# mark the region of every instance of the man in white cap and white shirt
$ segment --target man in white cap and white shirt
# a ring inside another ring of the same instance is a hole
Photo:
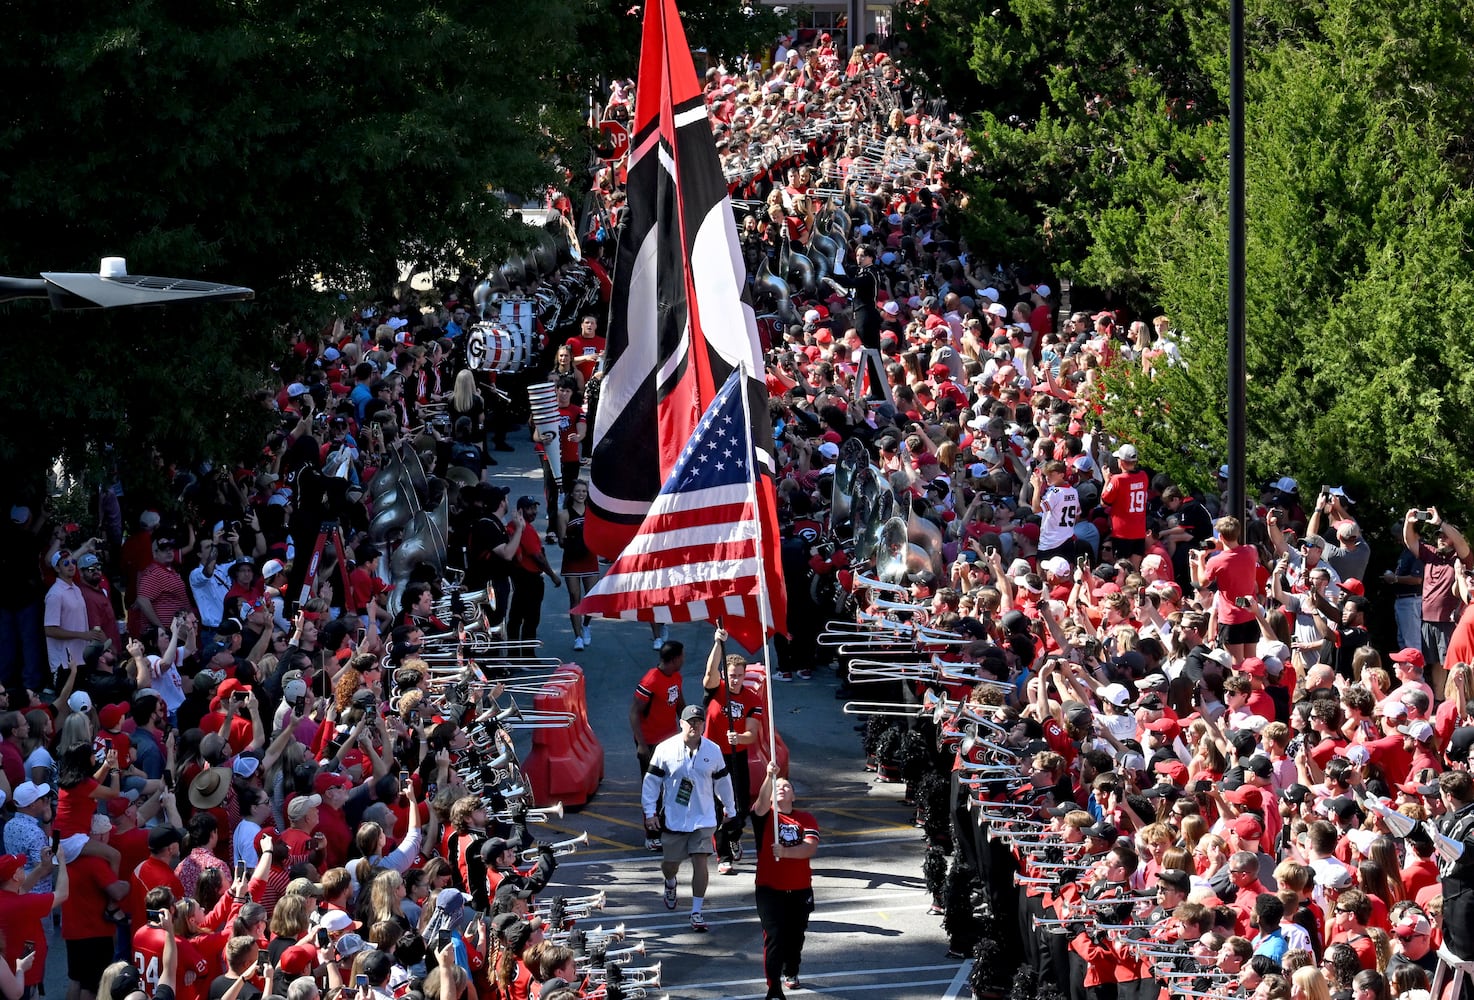
[[[677,875],[682,863],[689,857],[693,866],[691,925],[696,932],[705,932],[708,928],[701,909],[709,878],[709,859],[714,850],[713,839],[718,823],[716,804],[719,799],[728,817],[736,814],[732,783],[720,746],[704,737],[705,713],[700,706],[688,705],[681,713],[679,731],[656,746],[643,781],[641,798],[647,836],[660,835],[663,853],[664,901],[667,910],[677,908]]]

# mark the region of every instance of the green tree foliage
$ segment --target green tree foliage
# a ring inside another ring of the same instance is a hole
[[[1313,4],[1249,0],[1247,156],[1249,467],[1252,479],[1291,474],[1306,483],[1338,483],[1396,506],[1433,501],[1468,512],[1472,426],[1466,416],[1474,387],[1467,333],[1474,282],[1467,259],[1474,223],[1470,136],[1474,134],[1474,71],[1465,38],[1474,13],[1471,0],[1324,0]],[[969,231],[984,253],[1018,257],[1098,287],[1119,290],[1139,312],[1165,310],[1181,333],[1189,369],[1162,369],[1149,381],[1121,370],[1107,377],[1116,429],[1138,441],[1148,461],[1200,486],[1224,450],[1227,204],[1226,4],[1049,0],[945,0],[947,34],[933,47],[925,27],[907,43],[913,75],[941,78],[965,59],[974,76],[976,172],[961,182],[969,200]]]
[[[569,59],[580,12],[568,2],[540,3],[536,16],[508,0],[421,3],[143,0],[122,5],[24,4],[10,12],[9,42],[0,58],[11,94],[0,135],[0,270],[12,274],[95,269],[100,255],[126,255],[131,271],[224,280],[256,287],[260,300],[249,308],[204,307],[53,318],[31,303],[9,306],[8,319],[30,331],[9,344],[10,385],[0,406],[9,428],[0,456],[30,473],[58,455],[85,460],[105,442],[127,457],[146,456],[154,445],[186,458],[215,453],[243,438],[261,412],[248,398],[282,345],[283,324],[318,323],[337,300],[309,294],[313,278],[330,287],[385,287],[405,262],[453,268],[489,257],[520,230],[490,189],[534,195],[557,176],[559,154],[584,162],[577,146],[582,106],[551,68]]]

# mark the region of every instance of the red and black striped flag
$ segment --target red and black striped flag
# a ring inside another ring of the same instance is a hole
[[[757,493],[772,631],[786,632],[772,472],[772,442],[763,365],[754,312],[745,294],[743,259],[701,89],[674,0],[651,0],[646,4],[634,119],[631,129],[626,219],[619,239],[590,474],[592,479],[584,536],[592,551],[615,560],[637,533],[712,400],[733,370],[745,367],[752,439],[757,447]],[[754,619],[749,628],[727,616],[726,627],[738,641],[764,634]]]

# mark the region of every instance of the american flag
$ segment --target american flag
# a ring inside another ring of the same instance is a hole
[[[638,532],[573,613],[650,622],[667,623],[721,619],[730,635],[748,649],[758,649],[773,626],[771,603],[762,592],[763,574],[759,559],[762,536],[758,499],[759,483],[742,369],[735,369],[696,426]]]

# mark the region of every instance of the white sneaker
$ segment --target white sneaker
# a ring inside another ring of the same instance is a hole
[[[652,649],[657,651],[660,650],[663,645],[663,639],[657,637],[652,640]]]
[[[580,635],[574,638],[573,647],[573,651],[581,651],[586,647],[583,639]]]
[[[592,645],[592,632],[586,628],[582,636],[582,640],[585,648],[590,648]]]

